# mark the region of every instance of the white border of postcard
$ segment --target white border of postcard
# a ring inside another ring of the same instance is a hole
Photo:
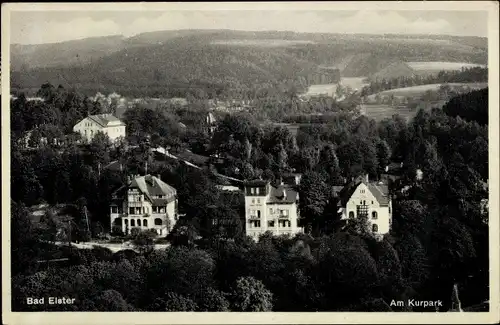
[[[498,96],[499,82],[498,78],[499,56],[499,3],[495,1],[441,1],[353,2],[253,2],[173,3],[22,3],[2,4],[2,91],[6,95],[2,97],[2,122],[1,126],[2,152],[2,280],[2,316],[4,324],[172,324],[308,324],[363,323],[383,324],[400,323],[417,324],[421,323],[478,324],[496,323],[500,322],[499,285],[499,178],[499,140],[499,100]],[[43,11],[47,10],[66,11],[97,11],[184,10],[362,10],[435,10],[458,11],[488,11],[489,88],[494,90],[489,92],[489,163],[490,181],[489,185],[490,231],[490,311],[482,313],[344,313],[340,312],[324,313],[286,313],[282,312],[262,313],[224,313],[180,312],[176,313],[160,312],[132,312],[128,313],[110,312],[11,312],[10,243],[10,166],[9,87],[9,52],[10,36],[9,31],[11,11]]]

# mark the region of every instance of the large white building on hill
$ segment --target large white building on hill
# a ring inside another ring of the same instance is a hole
[[[126,136],[126,128],[125,124],[119,119],[111,114],[101,114],[97,115],[91,115],[85,118],[79,122],[73,127],[73,131],[79,133],[85,141],[91,141],[95,135],[99,132],[101,132],[105,134],[109,137],[111,141],[116,141],[118,138]]]
[[[246,234],[256,240],[260,237],[258,236],[270,230],[274,235],[281,235],[286,234],[293,235],[304,230],[298,226],[298,206],[299,194],[291,186],[285,185],[281,185],[277,187],[272,186],[269,181],[259,180],[246,182],[244,189],[245,199],[245,222]]]
[[[178,219],[178,207],[177,193],[176,189],[170,186],[161,180],[159,176],[145,175],[147,176],[138,176],[130,180],[128,184],[124,185],[113,194],[112,202],[110,206],[110,220],[112,229],[118,229],[127,234],[129,234],[133,228],[137,228],[141,230],[153,229],[161,236],[166,236],[173,228]]]

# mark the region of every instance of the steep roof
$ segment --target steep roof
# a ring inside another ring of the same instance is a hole
[[[113,125],[125,125],[121,120],[111,114],[101,114],[97,115],[91,115],[86,118],[88,118],[103,127],[107,127],[110,123],[117,122],[119,122]]]
[[[269,198],[267,202],[269,204],[291,204],[296,203],[296,202],[298,198],[298,192],[294,190],[290,187],[285,185],[281,185],[277,187],[270,186],[270,189]]]
[[[387,206],[389,202],[389,194],[388,187],[386,184],[368,183],[368,188],[370,191],[375,197],[381,206]]]
[[[374,182],[369,182],[356,180],[347,185],[340,191],[338,195],[340,199],[341,205],[345,207],[347,203],[354,193],[355,191],[361,183],[365,184],[377,201],[381,206],[387,206],[389,202],[389,192],[387,184],[381,184]]]
[[[164,204],[174,201],[177,193],[176,189],[171,186],[167,184],[157,177],[149,175],[144,176],[140,176],[133,179],[130,184],[128,188],[136,188],[144,194],[152,203]],[[165,196],[165,198],[152,198],[160,195]]]
[[[246,186],[266,186],[270,183],[268,182],[270,181],[257,179],[255,180],[246,181],[244,184]]]

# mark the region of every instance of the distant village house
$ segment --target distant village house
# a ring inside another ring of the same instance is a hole
[[[83,139],[90,142],[98,132],[102,132],[108,136],[112,142],[120,138],[124,138],[126,135],[126,128],[125,124],[119,119],[111,114],[101,114],[97,115],[91,115],[85,118],[79,122],[73,127],[73,131],[80,134]]]

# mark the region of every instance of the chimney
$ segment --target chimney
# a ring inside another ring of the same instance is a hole
[[[157,177],[160,181],[161,179],[161,178],[160,174],[157,174]]]
[[[369,176],[370,175],[366,174],[366,182],[369,183]]]
[[[284,188],[282,188],[282,193],[281,197],[282,195],[282,200],[285,200],[286,198],[286,192]]]

